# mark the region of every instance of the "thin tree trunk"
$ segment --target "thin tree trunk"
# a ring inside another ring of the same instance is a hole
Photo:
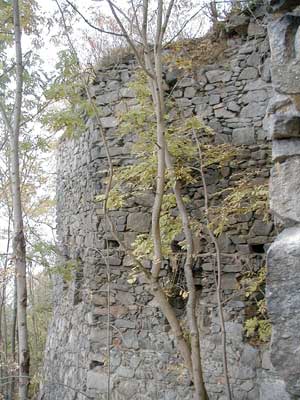
[[[2,377],[7,375],[7,331],[6,314],[5,310],[6,300],[6,290],[7,278],[8,256],[10,247],[11,225],[11,215],[9,211],[8,215],[9,217],[8,222],[7,235],[6,254],[4,263],[3,274],[4,281],[3,282],[3,287],[1,293],[0,317],[0,349],[1,353],[0,355],[1,373],[1,377]],[[5,385],[5,391],[7,389]]]
[[[222,344],[222,348],[223,370],[225,379],[225,383],[227,395],[228,400],[232,399],[231,389],[229,380],[228,367],[227,354],[226,337],[226,333],[223,310],[222,297],[222,284],[221,261],[221,256],[220,247],[216,237],[210,227],[209,222],[209,200],[205,175],[203,162],[203,158],[201,146],[197,136],[193,130],[193,134],[196,141],[198,152],[200,164],[200,173],[203,187],[204,197],[204,204],[206,220],[206,227],[210,237],[214,245],[216,253],[217,268],[216,289],[218,308],[219,319],[221,328]]]
[[[16,277],[15,275],[14,282],[14,292],[13,313],[12,317],[11,336],[11,351],[13,364],[17,363],[16,362],[16,335],[17,315],[17,284]],[[13,400],[14,396],[15,384],[15,378],[12,376],[10,384],[9,395],[9,400]]]
[[[13,246],[13,257],[16,271],[17,287],[17,316],[18,324],[19,346],[19,400],[27,400],[28,395],[29,377],[29,354],[27,324],[27,298],[26,275],[26,252],[22,210],[20,180],[19,153],[20,122],[21,118],[23,79],[22,53],[21,42],[21,33],[19,4],[19,0],[13,0],[13,15],[15,39],[16,69],[16,89],[12,131],[10,135],[11,169],[11,181],[14,229]]]
[[[189,224],[188,214],[182,197],[180,183],[176,178],[173,163],[171,156],[167,149],[166,154],[166,163],[169,170],[174,181],[173,191],[175,195],[180,217],[181,217],[187,248],[186,258],[184,266],[184,270],[188,292],[187,313],[187,318],[189,326],[191,341],[191,350],[193,373],[195,392],[195,400],[201,399],[202,400],[208,400],[208,396],[206,390],[203,375],[200,342],[200,336],[196,313],[196,290],[192,271],[193,257],[194,250],[193,249],[193,239],[191,230]]]

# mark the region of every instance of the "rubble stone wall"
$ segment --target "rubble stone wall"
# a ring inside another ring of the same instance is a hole
[[[101,205],[95,203],[95,196],[101,193],[107,173],[105,150],[94,120],[89,119],[85,133],[79,137],[61,141],[58,157],[57,210],[58,236],[63,255],[61,263],[66,265],[75,264],[72,281],[57,276],[54,287],[54,313],[49,332],[45,355],[44,380],[40,395],[42,400],[104,400],[109,386],[112,399],[161,400],[192,399],[192,391],[186,371],[177,353],[169,327],[152,297],[146,290],[141,276],[134,285],[127,282],[131,266],[128,256],[120,249],[104,223]],[[215,130],[217,143],[228,142],[244,146],[237,156],[236,162],[219,169],[211,167],[207,172],[208,192],[213,193],[232,184],[236,173],[252,168],[263,169],[257,183],[268,179],[270,167],[268,133],[262,126],[269,100],[273,95],[270,71],[269,43],[264,27],[252,20],[243,36],[233,34],[224,55],[224,60],[218,64],[202,66],[190,76],[179,76],[176,71],[165,71],[166,82],[184,116],[199,115]],[[287,400],[291,398],[287,392],[283,381],[271,364],[268,348],[251,345],[245,337],[243,327],[248,305],[239,289],[239,281],[244,272],[259,270],[266,260],[264,254],[276,235],[272,222],[266,223],[258,216],[250,213],[239,218],[232,219],[229,229],[219,238],[222,254],[223,280],[230,377],[235,400]],[[202,349],[206,384],[211,400],[226,400],[222,368],[221,338],[215,291],[214,264],[209,254],[213,248],[208,239],[200,238],[196,244],[198,255],[194,270],[199,286],[198,312],[202,338]],[[103,117],[102,124],[105,129],[114,166],[132,165],[133,160],[130,150],[133,140],[125,140],[115,135],[118,124],[118,115],[128,108],[136,106],[136,95],[127,85],[134,79],[136,67],[130,56],[127,61],[112,67],[99,69],[92,91]],[[149,231],[151,220],[150,208],[153,200],[152,193],[132,200],[128,206],[112,213],[118,232],[126,244],[131,244],[138,234]],[[200,180],[187,191],[191,201],[190,212],[194,218],[200,217],[204,202]],[[179,316],[184,314],[182,299],[176,297],[173,302]],[[167,276],[171,264],[167,262],[162,274]],[[270,305],[275,323],[277,314]],[[108,271],[105,261],[107,254],[110,267]],[[288,174],[295,173],[286,165]],[[292,157],[288,162],[298,161]]]

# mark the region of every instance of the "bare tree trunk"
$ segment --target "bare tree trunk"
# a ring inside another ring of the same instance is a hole
[[[12,317],[11,336],[11,351],[13,364],[17,363],[16,362],[16,335],[17,315],[17,286],[16,277],[15,275],[14,282],[14,292],[13,313]],[[9,400],[13,400],[14,396],[15,384],[15,378],[12,376],[10,384],[9,395]]]
[[[204,204],[206,220],[206,228],[215,248],[216,254],[217,268],[216,289],[218,308],[219,319],[221,328],[222,342],[222,349],[223,369],[224,373],[227,396],[228,400],[232,399],[231,389],[229,380],[228,367],[227,355],[226,336],[226,332],[224,318],[222,299],[222,284],[221,261],[221,256],[220,247],[217,239],[210,227],[209,222],[209,200],[206,181],[203,163],[203,157],[202,152],[201,145],[195,132],[193,130],[193,134],[196,141],[198,152],[200,164],[200,173],[203,187],[204,197]]]
[[[3,271],[4,277],[3,287],[1,293],[0,317],[0,347],[1,355],[0,353],[1,375],[2,378],[7,375],[8,366],[7,365],[7,328],[5,307],[6,303],[6,295],[7,275],[8,259],[9,255],[11,232],[11,214],[8,208],[8,214],[9,218],[8,220],[7,237],[6,252]],[[5,392],[7,388],[5,384]]]
[[[29,375],[29,354],[27,324],[27,298],[26,275],[26,252],[21,199],[19,158],[19,144],[23,81],[23,74],[20,21],[19,0],[13,0],[13,15],[15,39],[16,67],[16,89],[13,122],[13,126],[10,135],[11,173],[12,204],[13,212],[14,233],[13,242],[13,257],[16,271],[17,287],[17,314],[19,342],[19,396],[20,400],[27,400],[28,395]]]
[[[191,350],[193,373],[195,392],[195,399],[207,400],[208,398],[204,382],[202,364],[200,342],[200,336],[196,313],[196,290],[192,271],[193,261],[193,241],[192,232],[190,228],[188,215],[182,196],[180,183],[176,178],[172,158],[168,151],[166,151],[166,162],[169,170],[174,181],[173,191],[175,195],[178,208],[182,223],[187,247],[186,260],[184,266],[184,270],[188,292],[187,315],[191,340]]]

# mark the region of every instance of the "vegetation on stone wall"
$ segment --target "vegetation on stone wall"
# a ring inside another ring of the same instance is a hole
[[[63,139],[79,137],[86,129],[86,123],[91,120],[96,121],[99,137],[107,151],[107,160],[109,167],[105,193],[99,194],[95,200],[102,203],[104,217],[110,230],[122,247],[132,258],[135,265],[128,277],[128,282],[134,284],[138,274],[143,273],[147,281],[149,290],[156,298],[174,331],[178,346],[188,369],[198,398],[208,399],[204,383],[199,345],[199,328],[197,324],[196,305],[197,296],[193,270],[195,255],[193,247],[193,236],[199,236],[206,229],[216,245],[215,249],[218,254],[217,237],[227,229],[231,217],[249,213],[266,214],[267,189],[264,184],[257,185],[252,182],[259,171],[252,172],[221,192],[210,194],[211,204],[202,210],[202,218],[189,217],[190,199],[185,195],[186,189],[202,179],[202,189],[205,193],[205,182],[202,175],[210,165],[219,168],[235,161],[235,157],[239,149],[227,144],[215,144],[213,130],[204,124],[201,118],[193,116],[185,119],[177,109],[171,93],[166,90],[162,68],[164,61],[185,72],[194,69],[195,63],[215,61],[225,48],[225,40],[217,44],[210,38],[197,42],[180,40],[174,45],[167,43],[169,54],[163,55],[164,38],[173,6],[172,0],[167,9],[163,9],[163,2],[159,2],[158,10],[157,31],[155,52],[147,35],[147,10],[142,17],[136,13],[136,23],[138,28],[138,16],[143,18],[143,31],[134,31],[133,43],[139,32],[141,48],[132,43],[131,33],[118,17],[119,10],[108,0],[108,4],[118,26],[118,30],[131,47],[142,71],[128,89],[135,92],[140,104],[120,115],[120,126],[117,134],[125,141],[127,136],[136,135],[136,140],[131,150],[136,162],[126,167],[114,168],[107,146],[105,130],[102,125],[102,116],[89,87],[90,82],[97,77],[92,67],[83,70],[72,44],[68,50],[60,52],[56,78],[43,94],[46,100],[44,104],[47,111],[43,114],[42,123],[56,132],[63,131]],[[49,279],[42,273],[31,276],[27,321],[32,362],[31,371],[31,396],[37,392],[40,381],[39,375],[48,319],[50,314]],[[138,197],[147,191],[156,192],[152,213],[152,232],[138,235],[131,249],[126,248],[114,230],[114,222],[110,217],[110,210],[120,210],[132,197]],[[257,276],[245,276],[242,284],[246,289],[246,297],[256,302],[256,315],[245,322],[246,336],[263,342],[268,340],[270,329],[264,299],[258,298],[258,293],[263,294],[264,278],[263,271]],[[41,240],[28,224],[27,240],[31,251],[27,255],[27,261],[32,257],[36,264],[48,267],[51,273],[60,275],[66,283],[72,281],[78,264],[71,259],[53,267],[53,261],[46,258],[58,252],[55,246]],[[25,217],[37,218],[48,212],[53,206],[53,201],[46,196],[28,205],[36,193],[30,179],[22,184]],[[163,269],[163,259],[174,256],[174,241],[177,247],[176,251],[185,256],[185,277],[178,287],[173,275],[160,280],[160,274]],[[184,329],[170,301],[175,293],[183,299],[187,309],[187,322]],[[24,153],[35,148],[48,149],[48,143],[38,137],[35,142],[25,135],[18,150]],[[12,359],[7,362],[4,371],[17,375],[16,353],[13,349],[16,338],[6,341],[6,350],[12,354]],[[7,306],[2,308],[6,296],[3,289],[1,309],[13,316],[7,325],[15,337],[15,317],[13,307]],[[22,16],[23,30],[35,30],[35,22],[27,18],[32,15],[25,12]],[[27,159],[34,164],[33,169],[38,182],[45,185],[45,178],[39,176],[39,167],[31,153]],[[219,268],[217,282],[220,310],[222,305],[221,272]],[[26,382],[21,385],[21,399],[25,399],[29,377],[26,369]],[[224,370],[228,400],[232,396],[224,360]],[[27,105],[33,105],[32,110],[39,114],[41,110],[29,99]],[[40,82],[38,74],[28,87],[28,94],[36,82]],[[190,45],[192,49],[192,57],[188,59],[184,53]],[[0,6],[7,16],[7,2],[0,2]],[[6,205],[11,213],[11,198],[7,195]],[[33,112],[27,115],[29,127],[34,116]],[[4,133],[4,141],[10,127],[9,122]],[[216,204],[215,198],[223,198],[222,203]],[[13,397],[14,390],[7,387],[7,391]],[[11,114],[12,102],[7,109]],[[177,241],[179,235],[185,239]],[[9,261],[6,254],[5,266]],[[111,265],[107,262],[108,272]],[[109,345],[107,360],[110,356]],[[149,272],[149,260],[152,268]],[[68,28],[65,24],[66,37]],[[8,246],[10,237],[8,229]]]

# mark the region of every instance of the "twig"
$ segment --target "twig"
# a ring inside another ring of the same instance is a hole
[[[82,19],[92,28],[102,33],[120,37],[124,37],[124,34],[118,33],[112,31],[108,31],[100,28],[92,24],[79,10],[73,3],[68,0],[65,1],[73,8],[73,10],[78,14],[79,14]]]
[[[226,332],[223,312],[222,297],[222,290],[221,257],[220,246],[214,234],[209,225],[209,201],[206,180],[203,163],[203,156],[201,146],[195,130],[193,128],[193,135],[195,139],[197,146],[198,153],[200,164],[200,171],[203,189],[205,204],[206,228],[213,243],[215,248],[216,253],[217,269],[217,281],[216,283],[217,287],[216,289],[218,306],[219,318],[221,327],[222,341],[222,347],[223,367],[225,380],[226,384],[226,388],[228,400],[231,400],[232,398],[228,372],[227,352],[226,343]]]

